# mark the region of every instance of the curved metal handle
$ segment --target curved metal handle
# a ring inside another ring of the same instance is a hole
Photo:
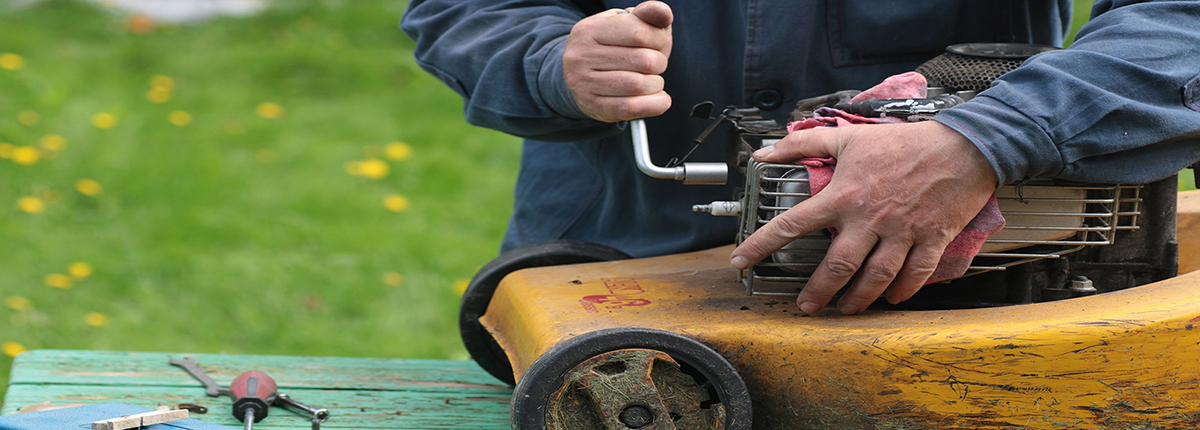
[[[721,185],[726,184],[728,173],[728,166],[724,163],[685,163],[681,166],[671,168],[654,165],[651,159],[647,132],[645,124],[643,119],[637,119],[630,122],[635,161],[639,169],[648,176],[656,178],[680,180],[687,184],[698,184]]]

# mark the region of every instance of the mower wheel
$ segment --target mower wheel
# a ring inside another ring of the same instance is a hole
[[[506,252],[481,268],[471,281],[464,293],[459,311],[459,327],[462,340],[471,357],[487,372],[510,385],[515,383],[512,369],[506,355],[491,335],[478,321],[483,316],[501,280],[509,274],[527,268],[631,259],[628,254],[607,246],[579,240],[559,240],[526,245]]]
[[[525,430],[603,430],[637,428],[680,428],[746,430],[751,429],[752,409],[750,396],[743,380],[727,360],[708,346],[682,335],[659,330],[632,327],[608,329],[582,334],[554,346],[531,364],[514,390],[510,406],[511,428]]]

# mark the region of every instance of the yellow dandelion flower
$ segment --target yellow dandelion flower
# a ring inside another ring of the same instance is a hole
[[[60,151],[66,148],[67,144],[67,140],[62,136],[54,134],[50,134],[42,137],[39,142],[42,148],[51,151]]]
[[[126,27],[131,33],[138,34],[149,34],[155,29],[156,25],[155,21],[150,16],[138,14],[128,18],[126,22]]]
[[[185,111],[181,111],[177,110],[172,112],[168,116],[168,121],[173,125],[181,127],[189,125],[192,121],[192,117],[189,113]]]
[[[167,91],[169,92],[175,88],[175,81],[173,78],[163,75],[155,75],[150,78],[150,87],[156,90]]]
[[[0,142],[0,158],[7,159],[13,158],[12,157],[16,147],[10,143],[4,142]]]
[[[42,155],[40,151],[36,148],[28,146],[14,147],[10,158],[16,163],[23,165],[32,165],[38,162]]]
[[[387,195],[383,200],[383,204],[386,209],[393,212],[402,212],[408,209],[410,205],[410,203],[408,199],[400,195]]]
[[[102,185],[98,182],[92,179],[87,178],[83,178],[75,181],[75,189],[80,193],[89,196],[93,196],[93,197],[102,193],[103,189]]]
[[[29,196],[25,196],[18,199],[17,204],[18,208],[24,212],[34,214],[44,212],[45,208],[45,203],[40,198]]]
[[[223,124],[222,129],[224,133],[231,135],[235,135],[240,134],[244,132],[244,126],[240,121],[236,120],[228,120]]]
[[[0,56],[0,68],[13,71],[21,69],[24,65],[24,59],[19,55],[11,53],[2,53]]]
[[[268,119],[277,119],[283,116],[284,110],[282,106],[276,103],[268,102],[259,104],[256,108],[256,113],[261,117]]]
[[[378,159],[369,159],[361,162],[361,168],[362,176],[374,180],[382,179],[388,175],[390,171],[388,164]]]
[[[116,115],[108,113],[98,113],[92,117],[92,123],[95,127],[106,130],[116,127],[119,121]]]
[[[256,161],[260,163],[269,163],[275,160],[277,156],[275,152],[269,149],[264,148],[256,151],[254,155]]]
[[[28,126],[34,126],[40,122],[40,115],[33,111],[24,111],[18,114],[18,122],[23,125]]]
[[[72,287],[75,281],[69,276],[61,274],[49,274],[44,277],[44,282],[46,286],[63,289],[68,289]]]
[[[386,150],[387,157],[392,160],[401,161],[410,158],[412,154],[412,147],[403,142],[394,142],[387,145]]]
[[[52,190],[47,190],[42,193],[41,199],[48,203],[58,203],[61,199],[61,195],[59,192]]]
[[[363,152],[366,157],[371,158],[376,158],[383,155],[383,148],[379,145],[371,144],[363,147]]]
[[[84,315],[84,320],[86,324],[95,327],[102,327],[109,324],[111,318],[105,314],[97,312],[91,312]]]
[[[10,357],[14,357],[28,350],[22,345],[19,343],[10,341],[4,343],[0,349],[2,349],[4,354]]]
[[[9,296],[4,299],[4,305],[9,308],[18,311],[26,311],[32,308],[32,301],[27,298],[19,296]]]
[[[166,103],[172,99],[172,95],[171,91],[167,90],[162,90],[157,88],[153,88],[147,92],[146,97],[151,102],[158,104]]]
[[[383,275],[383,282],[387,285],[394,287],[399,287],[405,282],[405,278],[402,274],[394,272],[388,272]]]
[[[93,267],[89,263],[83,262],[73,262],[68,268],[68,272],[73,279],[82,280],[88,278],[93,272]]]
[[[453,290],[460,295],[464,294],[466,290],[469,285],[469,280],[465,279],[460,279],[456,281],[453,286]]]

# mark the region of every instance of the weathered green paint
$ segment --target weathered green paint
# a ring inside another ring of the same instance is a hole
[[[436,429],[509,429],[508,408],[511,391],[470,361],[230,355],[215,354],[185,354],[200,362],[202,366],[218,383],[227,384],[239,373],[249,370],[264,370],[279,383],[280,390],[305,403],[329,409],[333,417],[323,428]],[[209,408],[209,414],[193,416],[206,421],[241,427],[231,414],[231,402],[226,398],[206,397],[202,386],[181,369],[167,364],[168,357],[179,357],[183,354],[39,350],[25,353],[15,359],[8,392],[0,414],[11,414],[26,406],[49,400],[56,404],[121,402],[151,408],[160,404],[199,403]],[[285,429],[311,428],[306,419],[281,409],[275,409],[260,428]]]

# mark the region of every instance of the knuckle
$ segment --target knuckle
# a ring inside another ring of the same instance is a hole
[[[802,223],[793,217],[785,215],[775,217],[770,223],[774,225],[775,233],[780,236],[789,239],[795,239],[806,233],[804,230],[805,229]]]
[[[652,46],[654,38],[649,29],[648,29],[643,26],[639,26],[632,30],[629,35],[631,41],[634,45],[646,47]]]
[[[576,23],[572,28],[571,33],[587,34],[596,28],[595,22],[597,21],[597,17],[592,17],[584,18]]]
[[[863,268],[861,275],[865,281],[874,284],[885,284],[893,280],[899,271],[899,269],[889,265],[883,264],[873,264]]]
[[[637,54],[633,55],[632,64],[638,71],[651,74],[659,74],[665,71],[665,60],[660,52],[647,49],[638,49]]]
[[[822,265],[828,274],[836,278],[847,278],[854,275],[860,267],[858,263],[845,257],[836,255],[828,255]]]
[[[935,272],[938,264],[938,260],[925,260],[921,261],[913,262],[905,268],[905,274],[914,278],[927,278]]]
[[[631,98],[622,98],[615,103],[612,110],[613,115],[622,119],[631,118],[636,116],[640,107],[638,102]]]

